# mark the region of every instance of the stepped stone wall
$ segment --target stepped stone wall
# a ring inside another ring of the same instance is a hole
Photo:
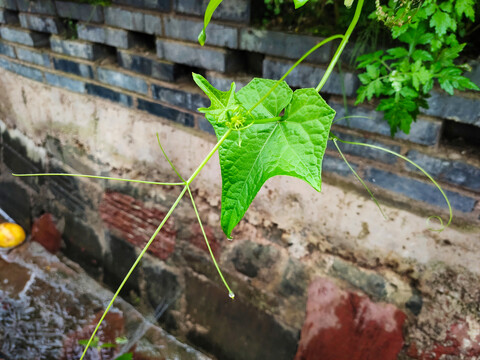
[[[425,219],[434,213],[448,219],[446,204],[440,192],[412,166],[389,154],[358,146],[340,145],[353,167],[374,191],[389,218],[385,220],[336,151],[329,145],[323,166],[324,187],[320,195],[295,178],[282,177],[268,181],[229,242],[219,228],[221,180],[217,157],[208,164],[193,187],[207,235],[237,297],[232,303],[222,287],[209,256],[189,201],[183,201],[127,284],[123,296],[147,313],[166,303],[169,307],[159,321],[168,331],[218,359],[314,359],[317,353],[328,359],[386,359],[409,359],[474,358],[480,356],[479,280],[480,268],[480,160],[477,153],[480,140],[480,96],[471,91],[450,96],[436,89],[408,136],[402,133],[391,139],[388,125],[370,103],[353,106],[358,80],[354,71],[346,65],[342,72],[334,72],[321,93],[338,114],[332,131],[344,140],[365,142],[396,151],[424,167],[444,189],[455,211],[452,225],[443,232],[430,231]],[[196,41],[207,0],[115,0],[107,7],[64,1],[0,0],[0,206],[28,230],[41,213],[52,213],[63,226],[63,252],[99,280],[116,287],[179,193],[177,189],[101,180],[57,177],[15,178],[10,173],[66,172],[161,181],[177,181],[156,144],[156,132],[181,173],[186,176],[193,171],[214,144],[213,128],[197,110],[210,102],[192,82],[191,71],[202,73],[215,86],[225,91],[234,80],[240,88],[255,76],[277,79],[307,50],[322,39],[317,37],[256,29],[249,24],[253,4],[248,0],[224,0],[207,31],[207,45],[201,48]],[[336,47],[331,43],[311,56],[285,79],[293,87],[316,87]],[[477,66],[471,78],[479,83]],[[366,116],[347,120],[345,115]]]

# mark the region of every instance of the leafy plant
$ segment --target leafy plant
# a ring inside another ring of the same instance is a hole
[[[22,174],[16,176],[77,176],[91,178],[183,187],[174,203],[141,252],[118,288],[87,343],[81,359],[83,359],[89,347],[98,343],[95,336],[103,320],[132,273],[185,194],[188,194],[214,265],[231,298],[235,297],[218,265],[208,242],[190,187],[197,176],[216,151],[219,151],[222,180],[222,192],[221,225],[228,238],[267,179],[279,175],[286,175],[296,177],[305,181],[319,192],[321,188],[321,171],[322,161],[328,139],[333,142],[343,157],[337,142],[342,142],[369,147],[389,152],[415,165],[439,188],[449,207],[450,215],[447,225],[452,221],[452,212],[448,198],[436,182],[421,168],[403,156],[392,151],[373,145],[348,142],[340,139],[329,131],[335,115],[334,110],[328,106],[319,93],[329,77],[349,39],[360,17],[364,0],[358,0],[354,16],[344,35],[333,35],[317,44],[305,54],[277,81],[266,79],[255,78],[246,86],[237,92],[233,82],[229,91],[221,91],[215,88],[201,75],[193,74],[193,79],[211,100],[211,107],[199,109],[213,126],[217,136],[218,142],[188,179],[184,179],[170,160],[159,141],[160,149],[180,181],[175,183],[167,183],[75,174]],[[292,91],[284,80],[292,70],[316,49],[336,39],[342,40],[316,89],[309,88]],[[211,0],[205,15],[204,28],[199,37],[199,42],[204,43],[206,39],[205,30],[216,7],[220,4],[221,0]],[[351,169],[375,201],[371,192],[349,164]],[[307,1],[296,0],[294,5],[301,6]],[[443,228],[442,219],[436,217],[440,222]]]
[[[359,76],[362,86],[358,89],[357,104],[376,97],[381,99],[376,109],[382,111],[391,128],[392,136],[399,130],[409,134],[412,121],[416,120],[420,107],[429,108],[426,99],[437,81],[441,88],[451,95],[457,90],[480,90],[472,81],[462,75],[464,71],[469,69],[467,65],[458,65],[454,62],[467,44],[458,42],[457,34],[463,34],[466,20],[474,21],[474,0],[452,1],[426,0],[421,3],[411,0],[402,0],[403,7],[398,6],[399,1],[389,0],[387,5],[381,6],[377,0],[377,10],[373,15],[391,28],[392,37],[403,44],[389,49],[376,51],[359,57],[357,68],[365,70]]]

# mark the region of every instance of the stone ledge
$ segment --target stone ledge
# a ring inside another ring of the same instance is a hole
[[[249,23],[250,19],[251,0],[226,0],[220,4],[213,15],[213,19],[232,21],[236,22]],[[202,16],[204,14],[209,1],[207,0],[174,0],[174,10],[178,13],[182,13],[191,15]]]
[[[57,11],[59,16],[64,18],[77,20],[89,22],[100,23],[104,21],[103,8],[102,6],[96,6],[92,5],[66,1],[55,1]]]
[[[155,55],[139,55],[134,52],[132,52],[117,50],[117,56],[118,64],[125,69],[161,80],[172,82],[176,80],[182,73],[182,71],[179,65],[172,62],[160,60]]]
[[[408,158],[416,163],[427,171],[432,176],[440,180],[464,187],[470,190],[476,191],[480,191],[480,167],[471,165],[459,160],[452,160],[429,155],[415,150],[410,150],[407,155]],[[408,170],[420,172],[409,163],[404,164]]]
[[[40,51],[36,51],[26,47],[16,46],[16,51],[18,59],[26,62],[41,66],[46,68],[50,68],[51,63],[50,59],[50,55],[46,52]]]
[[[281,57],[296,60],[318,43],[325,39],[317,37],[304,35],[291,34],[283,32],[261,30],[248,28],[240,30],[240,49],[250,51],[262,53],[268,55]],[[332,45],[329,42],[308,56],[305,60],[306,62],[321,63],[329,63]]]
[[[62,54],[83,59],[94,61],[104,57],[108,54],[108,50],[104,47],[102,45],[94,44],[84,41],[74,40],[67,40],[53,35],[50,39],[50,43],[52,51]]]
[[[209,70],[215,70],[221,72],[236,71],[240,66],[239,60],[234,53],[224,49],[197,45],[176,41],[159,38],[158,37],[156,42],[157,50],[157,56],[162,59],[182,64],[203,68]]]
[[[128,10],[120,7],[107,7],[105,10],[105,24],[111,26],[149,34],[162,35],[162,17],[142,12]]]
[[[362,105],[353,106],[347,105],[348,116],[361,116],[362,118],[343,119],[346,114],[345,106],[337,101],[329,99],[328,103],[336,112],[335,124],[353,129],[362,130],[387,136],[390,136],[390,128],[388,124],[383,118],[383,113]],[[410,134],[405,134],[399,131],[394,138],[405,140],[423,145],[432,146],[438,144],[442,125],[441,121],[432,121],[425,118],[420,115],[416,122],[412,122]]]
[[[55,5],[53,0],[37,0],[33,1],[29,0],[16,0],[18,10],[22,12],[26,12],[43,14],[55,16],[56,12]]]
[[[49,44],[49,38],[47,34],[40,33],[16,27],[0,26],[0,36],[5,40],[29,46],[37,47],[41,47],[45,46]]]
[[[367,168],[365,172],[365,178],[372,183],[387,190],[395,192],[414,200],[421,201],[439,207],[446,209],[448,208],[444,198],[437,188],[433,185],[422,182],[418,180],[389,172],[373,168]],[[468,213],[474,211],[478,199],[463,195],[452,191],[444,190],[450,202],[453,209],[458,210],[464,213]]]
[[[54,17],[38,15],[26,13],[20,13],[19,16],[20,23],[22,27],[35,31],[46,33],[55,34],[59,34],[65,31],[65,28],[63,24],[58,18]]]
[[[109,27],[101,25],[95,25],[81,23],[77,25],[77,30],[79,39],[107,45],[115,47],[122,49],[127,49],[133,47],[135,44],[135,38],[132,33],[126,30],[114,28]]]
[[[455,96],[451,96],[446,93],[437,91],[432,91],[431,96],[427,101],[430,109],[420,109],[425,114],[473,125],[480,127],[480,98],[476,97],[467,97],[461,94],[456,94]]]
[[[313,65],[301,64],[296,67],[288,76],[285,81],[292,87],[308,87],[315,88],[325,73],[326,69]],[[360,84],[356,74],[349,72],[345,72],[341,74],[333,71],[330,77],[324,86],[321,92],[330,94],[339,95],[345,94],[347,96],[351,96],[355,94],[357,89]],[[290,68],[295,63],[288,61],[267,57],[263,62],[263,77],[271,79],[280,79]]]
[[[198,44],[198,36],[203,28],[203,21],[204,20],[169,16],[170,17],[164,17],[165,37],[170,38],[188,41]],[[238,29],[234,27],[218,24],[213,22],[208,25],[206,32],[206,45],[210,45],[235,49],[238,48]],[[184,30],[188,28],[188,32]]]

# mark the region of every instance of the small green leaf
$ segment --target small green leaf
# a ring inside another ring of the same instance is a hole
[[[401,100],[397,101],[393,99],[382,99],[376,110],[384,111],[384,115],[389,124],[391,128],[391,136],[393,137],[398,130],[399,129],[403,131],[408,134],[410,130],[411,123],[414,119],[412,116],[411,112],[415,107],[415,103],[412,101],[407,101]]]
[[[455,5],[455,10],[459,19],[463,14],[468,18],[473,22],[474,20],[475,22],[475,13],[474,9],[475,1],[473,0],[456,0]]]
[[[412,67],[412,83],[414,87],[417,92],[420,88],[420,86],[424,86],[425,84],[429,82],[432,77],[432,76],[431,72],[424,67],[419,60],[414,64],[420,64],[417,66]]]
[[[380,50],[373,53],[365,54],[358,57],[357,60],[358,63],[357,68],[364,68],[368,65],[374,63],[379,62],[381,57],[384,53],[384,50]]]
[[[456,22],[446,13],[440,10],[437,10],[430,20],[430,26],[434,27],[437,34],[437,35],[441,36],[445,35],[447,31],[449,28],[453,31],[457,30],[456,29]]]
[[[443,80],[445,81],[441,81],[440,84],[441,88],[447,92],[448,94],[453,95],[454,95],[454,88],[452,83],[448,80]]]
[[[460,79],[458,80],[460,85],[460,90],[466,89],[475,90],[480,90],[480,88],[474,83],[469,79],[463,76],[460,76]]]
[[[358,77],[361,83],[365,85],[369,83],[370,83],[371,80],[369,75],[367,74],[369,73],[361,73],[363,74],[359,74]]]
[[[369,101],[373,96],[373,95],[377,96],[377,97],[381,95],[383,88],[383,84],[380,79],[376,79],[368,84],[366,88],[366,95]]]
[[[403,47],[394,47],[396,48],[389,49],[388,48],[387,53],[391,55],[395,59],[402,58],[408,56],[408,51]]]
[[[403,97],[410,98],[414,98],[418,97],[418,92],[413,89],[409,87],[403,87],[400,92],[400,93]]]
[[[201,75],[193,73],[193,78],[196,83],[205,93],[209,98],[211,102],[211,106],[208,108],[199,108],[199,112],[205,113],[206,119],[213,125],[219,122],[226,122],[228,119],[228,111],[234,112],[240,104],[235,97],[235,83],[232,83],[229,91],[224,92],[216,89]]]
[[[371,79],[373,80],[377,78],[380,74],[379,69],[377,66],[373,65],[368,65],[366,68],[367,73],[370,78]]]
[[[446,67],[454,65],[453,60],[455,60],[466,45],[466,43],[462,43],[464,44],[459,44],[448,47],[446,47],[441,51],[439,56],[438,57],[437,62],[441,64],[443,66],[441,67]]]
[[[428,52],[424,50],[415,50],[412,55],[413,60],[418,61],[416,60],[425,61],[433,61],[433,59],[432,55]]]
[[[452,6],[453,6],[451,2],[450,1],[447,1],[440,3],[439,8],[448,13],[450,13],[452,10]]]
[[[421,44],[424,45],[430,43],[434,37],[435,36],[431,33],[427,32],[420,35],[417,40],[417,44]],[[425,31],[427,30],[419,29],[419,31]]]
[[[350,8],[352,5],[354,0],[344,0],[344,5],[348,8]]]
[[[210,0],[205,12],[204,19],[204,25],[202,30],[198,36],[198,41],[202,47],[205,43],[206,39],[206,29],[211,20],[213,14],[216,9],[220,4],[223,0]]]
[[[395,39],[397,38],[406,32],[408,28],[407,26],[395,26],[391,28],[392,34],[392,38]]]

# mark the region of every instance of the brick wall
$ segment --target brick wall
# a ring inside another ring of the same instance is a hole
[[[86,137],[66,142],[69,126],[55,130],[35,124],[53,122],[61,125],[62,114],[44,116],[41,110],[30,128],[22,127],[21,103],[0,102],[2,145],[0,205],[13,211],[27,229],[35,217],[48,210],[65,219],[64,252],[106,283],[114,287],[167,210],[172,197],[170,189],[153,196],[134,187],[84,180],[56,178],[11,179],[10,172],[31,172],[128,173],[134,166],[119,154],[104,161],[89,152],[92,133],[81,126],[95,128],[105,119],[95,111],[89,119],[81,113],[89,104],[104,101],[106,107],[118,108],[136,118],[152,118],[181,132],[212,140],[213,129],[196,109],[210,103],[190,78],[191,71],[203,73],[214,86],[226,90],[234,80],[239,88],[255,76],[277,79],[307,50],[322,39],[316,37],[255,29],[249,25],[251,5],[249,0],[224,0],[207,32],[207,46],[201,47],[196,43],[207,1],[181,0],[132,1],[116,0],[107,8],[65,1],[0,0],[0,67],[16,76],[23,87],[34,89],[29,80],[42,84],[45,95],[55,88],[81,105],[57,105],[67,111],[80,113],[74,127]],[[210,221],[207,230],[215,251],[241,296],[233,309],[228,307],[193,217],[184,209],[172,220],[129,285],[154,308],[166,294],[174,301],[162,321],[170,331],[220,358],[249,359],[257,358],[288,359],[294,357],[307,303],[318,301],[308,291],[316,286],[335,296],[354,298],[356,311],[374,308],[364,297],[365,293],[373,302],[387,302],[399,309],[385,312],[394,325],[395,347],[385,350],[388,354],[401,352],[413,358],[423,358],[445,340],[470,340],[459,335],[458,328],[478,324],[478,314],[454,308],[442,335],[436,334],[434,326],[422,323],[423,319],[441,319],[447,313],[448,295],[432,301],[440,282],[447,278],[449,291],[467,291],[458,302],[464,307],[474,302],[478,288],[475,274],[463,283],[452,280],[464,272],[444,267],[427,266],[414,256],[417,265],[410,265],[410,255],[398,248],[388,250],[398,254],[400,261],[362,251],[372,245],[358,245],[357,239],[376,237],[366,227],[346,245],[336,237],[334,229],[322,232],[297,255],[295,245],[310,237],[302,230],[291,234],[276,220],[257,220],[251,210],[236,242],[224,241],[217,221]],[[323,97],[338,112],[333,132],[344,140],[365,142],[396,151],[421,165],[442,185],[453,206],[456,226],[461,228],[458,259],[467,254],[468,262],[480,253],[477,247],[480,212],[480,160],[477,153],[480,140],[480,97],[475,93],[458,93],[452,97],[435,88],[428,105],[413,125],[410,135],[399,134],[392,140],[389,127],[373,104],[353,106],[358,80],[354,71],[344,65],[344,72],[334,72],[324,87]],[[357,172],[390,208],[417,214],[446,213],[446,205],[439,191],[411,166],[389,154],[358,146],[339,144]],[[316,87],[336,46],[328,44],[290,74],[286,81],[293,87]],[[322,170],[327,183],[346,192],[364,192],[334,148],[328,147]],[[440,235],[426,248],[443,255],[441,248],[455,241],[455,235]],[[209,219],[218,219],[218,203],[199,193]],[[322,305],[322,316],[345,304],[339,300]],[[468,355],[477,350],[458,347],[446,355]],[[373,321],[368,313],[361,320],[353,318],[348,310],[344,322]],[[22,89],[23,101],[30,117],[34,112]],[[149,157],[139,150],[137,162],[143,164]],[[266,342],[259,327],[275,335]],[[372,329],[381,339],[386,329],[377,326]],[[330,217],[344,217],[343,212],[331,210]],[[387,251],[388,246],[378,239],[375,245]],[[308,345],[302,334],[302,349],[308,354]],[[363,118],[342,119],[345,115],[367,116]],[[431,301],[422,311],[422,297]],[[324,278],[335,279],[343,291]],[[405,314],[407,331],[401,336]],[[369,354],[363,353],[350,356],[368,358]],[[13,207],[14,198],[25,199]],[[423,234],[421,230],[411,230],[412,234]],[[155,173],[151,164],[146,173]],[[472,77],[478,83],[478,70]],[[246,339],[236,337],[250,332]],[[407,244],[408,236],[398,241]]]

